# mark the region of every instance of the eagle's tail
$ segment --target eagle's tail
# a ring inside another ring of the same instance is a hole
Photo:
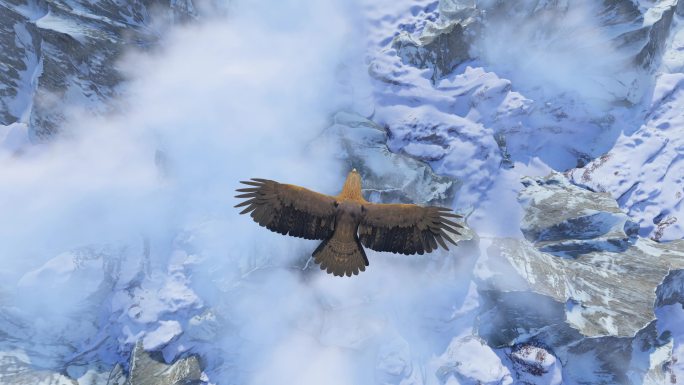
[[[312,255],[316,263],[320,264],[321,269],[337,276],[346,276],[350,277],[352,274],[356,275],[361,271],[365,271],[365,267],[369,265],[367,256],[357,236],[348,238],[334,235],[332,237],[322,242],[315,250]]]

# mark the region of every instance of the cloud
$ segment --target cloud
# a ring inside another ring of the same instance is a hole
[[[641,75],[633,68],[632,57],[616,48],[611,40],[614,36],[610,25],[602,25],[600,3],[584,0],[576,2],[540,2],[526,0],[497,14],[500,4],[489,1],[479,5],[487,10],[487,24],[483,31],[482,39],[476,44],[476,50],[494,71],[509,78],[520,87],[526,85],[525,91],[535,90],[549,96],[562,93],[606,106],[612,101],[628,99],[636,103],[640,96],[638,89]]]

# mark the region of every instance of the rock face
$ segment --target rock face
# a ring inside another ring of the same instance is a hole
[[[558,385],[562,383],[562,364],[555,356],[542,347],[531,345],[521,345],[514,348],[506,355],[511,361],[517,375],[517,380],[523,383],[538,384]]]
[[[638,225],[631,221],[628,216],[621,211],[614,199],[607,193],[596,193],[573,186],[561,174],[554,174],[544,179],[525,178],[522,183],[525,187],[520,194],[519,200],[525,209],[525,215],[521,224],[521,230],[527,240],[533,243],[535,248],[562,257],[574,257],[594,251],[612,250],[619,252],[628,249],[630,240],[634,240],[638,232]]]
[[[440,0],[439,5],[439,17],[436,21],[426,23],[416,38],[411,32],[403,31],[393,39],[392,45],[405,62],[421,68],[433,68],[433,81],[450,74],[457,66],[467,60],[478,56],[478,40],[488,28],[492,28],[504,19],[522,26],[541,20],[541,32],[545,34],[562,20],[578,16],[575,10],[590,3],[588,12],[594,12],[598,17],[601,34],[611,41],[611,45],[631,56],[635,66],[646,68],[655,68],[658,64],[671,29],[674,14],[683,9],[680,1],[670,1],[644,12],[633,2],[628,0],[606,1],[593,3],[558,1],[523,1],[515,4],[497,1],[487,2],[479,4],[474,1],[450,0]]]
[[[86,371],[76,374],[67,367],[67,372],[72,371],[71,375],[48,370],[38,370],[32,366],[27,357],[20,355],[9,355],[5,354],[0,357],[0,378],[3,384],[24,385],[48,384],[53,385],[174,385],[201,385],[207,383],[202,380],[202,370],[197,356],[190,356],[180,359],[169,365],[165,364],[159,354],[146,352],[143,348],[141,343],[137,343],[130,358],[128,376],[124,371],[122,366],[118,364],[109,372],[94,363]]]
[[[202,372],[199,360],[197,356],[190,356],[179,360],[170,365],[165,364],[162,359],[156,359],[149,353],[144,350],[142,343],[138,343],[134,348],[130,364],[130,373],[124,385],[198,385],[205,383],[201,380]]]
[[[553,174],[545,178],[527,178],[523,180],[524,189],[520,192],[520,200],[526,214],[521,228],[528,241],[509,239],[495,240],[488,251],[491,257],[503,257],[526,283],[526,289],[548,296],[566,305],[566,320],[570,325],[588,337],[605,336],[631,337],[655,319],[653,305],[656,301],[656,289],[672,270],[684,267],[684,242],[659,243],[635,236],[635,227],[617,207],[617,203],[604,193],[594,193],[572,185],[560,174]]]
[[[65,106],[76,104],[92,113],[105,113],[112,108],[106,104],[119,94],[118,86],[124,80],[115,65],[124,49],[128,47],[144,48],[155,43],[159,39],[159,32],[152,28],[154,9],[159,13],[157,19],[167,17],[176,20],[184,20],[197,16],[191,2],[169,2],[154,0],[139,0],[123,3],[116,1],[20,1],[10,3],[0,2],[0,49],[3,63],[0,67],[0,124],[7,125],[17,122],[28,123],[32,139],[45,139],[53,135],[65,117]]]
[[[465,33],[464,24],[460,22],[452,22],[444,25],[430,24],[426,27],[424,32],[418,39],[414,39],[410,34],[403,32],[393,39],[392,46],[405,63],[410,64],[422,69],[429,68],[433,70],[432,80],[435,81],[449,74],[460,64],[471,58],[469,51],[469,38]]]
[[[520,198],[525,214],[521,229],[527,239],[493,239],[487,251],[487,259],[482,262],[486,277],[480,285],[485,301],[480,318],[480,333],[490,345],[502,348],[510,356],[511,364],[521,366],[515,373],[549,373],[551,364],[529,362],[529,354],[514,354],[517,348],[505,348],[528,344],[544,349],[562,362],[564,384],[577,382],[634,384],[666,378],[662,368],[674,354],[670,334],[658,329],[659,322],[654,311],[659,307],[681,302],[682,295],[681,270],[684,265],[684,242],[678,241],[664,244],[636,236],[631,223],[607,194],[592,192],[570,184],[561,174],[556,173],[544,178],[524,178]],[[583,363],[589,357],[595,361],[595,369],[589,369]],[[604,379],[596,378],[596,369],[608,374]]]

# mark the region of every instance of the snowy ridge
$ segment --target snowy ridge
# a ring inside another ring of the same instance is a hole
[[[609,192],[627,211],[630,216],[639,222],[641,234],[663,241],[678,239],[684,236],[684,231],[679,219],[682,215],[682,200],[684,192],[681,176],[684,171],[683,155],[681,154],[682,142],[680,132],[684,125],[684,93],[682,89],[684,82],[684,74],[659,74],[653,93],[653,101],[649,109],[645,111],[646,122],[631,134],[625,133],[618,138],[613,149],[584,167],[570,172],[570,176],[575,183],[587,186],[597,191]]]

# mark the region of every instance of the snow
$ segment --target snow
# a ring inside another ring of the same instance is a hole
[[[17,89],[17,95],[8,101],[9,112],[13,115],[20,118],[20,122],[25,123],[28,121],[30,111],[33,104],[33,100],[32,96],[35,92],[37,85],[37,79],[40,75],[42,71],[42,59],[39,59],[37,51],[41,48],[34,46],[32,37],[25,25],[21,23],[16,23],[13,28],[16,34],[15,41],[16,46],[25,51],[24,69],[18,69],[20,73],[19,82]]]
[[[677,5],[678,0],[662,0],[664,1],[659,1],[649,6],[643,17],[643,26],[649,26],[661,19],[663,12],[668,10]]]
[[[678,239],[684,236],[684,231],[677,219],[683,215],[681,203],[684,192],[683,182],[680,176],[684,171],[680,148],[684,145],[679,134],[684,124],[684,97],[681,74],[662,74],[656,79],[651,106],[646,112],[646,122],[632,133],[625,132],[618,137],[613,149],[600,159],[589,164],[583,168],[571,171],[571,176],[574,182],[591,187],[596,190],[609,192],[641,227],[640,234],[664,241]]]
[[[28,133],[28,126],[24,123],[14,123],[7,126],[0,125],[0,147],[4,153],[13,154],[11,153],[16,153],[21,150],[29,144]]]
[[[675,73],[684,71],[684,29],[681,28],[682,18],[676,15],[673,21],[673,32],[669,38],[665,48],[665,52],[663,54],[662,64],[661,64],[663,72],[670,73]]]
[[[47,13],[35,21],[37,27],[50,30],[68,35],[75,39],[75,40],[83,42],[87,35],[86,30],[83,26],[78,25],[74,20],[69,20],[58,16],[50,12]]]
[[[172,341],[173,339],[178,337],[182,332],[182,328],[179,322],[172,320],[168,321],[158,321],[159,326],[155,329],[148,331],[142,339],[143,346],[149,350],[157,350]]]
[[[671,383],[678,383],[679,379],[684,378],[684,328],[681,320],[684,319],[684,307],[680,304],[662,306],[656,312],[658,317],[657,326],[659,332],[669,332],[674,343],[672,347],[671,358],[667,366],[667,370]]]
[[[480,339],[470,336],[454,338],[443,354],[431,362],[431,366],[436,368],[435,373],[437,378],[427,383],[449,383],[448,380],[458,384],[463,382],[468,383],[509,385],[513,383],[510,372],[503,364],[495,352]]]

